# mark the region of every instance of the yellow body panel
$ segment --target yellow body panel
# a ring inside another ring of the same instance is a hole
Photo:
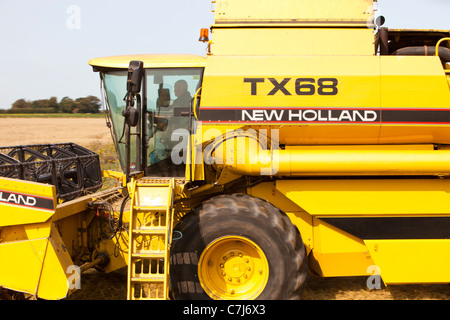
[[[328,180],[315,181],[305,180],[277,181],[276,183],[263,183],[249,190],[249,194],[266,199],[287,213],[300,232],[309,254],[309,266],[312,271],[321,276],[327,277],[342,276],[370,276],[375,269],[380,271],[384,282],[390,284],[400,283],[447,282],[450,268],[449,243],[449,239],[420,239],[421,235],[417,234],[418,239],[362,239],[326,222],[326,218],[346,218],[395,217],[399,218],[422,217],[449,217],[450,209],[447,197],[449,185],[446,180],[391,180],[364,180],[360,181]],[[400,233],[406,229],[399,229]],[[374,229],[379,225],[374,224]],[[310,190],[303,194],[306,189]]]
[[[215,13],[215,24],[235,24],[239,23],[252,24],[266,23],[275,24],[295,24],[293,25],[306,24],[310,25],[319,24],[334,24],[365,25],[373,13],[372,0],[341,0],[338,2],[334,1],[320,0],[311,1],[307,0],[287,0],[283,1],[273,0],[246,0],[245,2],[239,1],[216,1]]]
[[[2,262],[0,265],[0,286],[17,291],[31,294],[43,299],[61,299],[67,296],[69,292],[69,288],[67,280],[70,275],[66,274],[68,267],[74,265],[65,246],[56,228],[49,219],[46,223],[6,227],[0,230],[0,257],[2,257]]]
[[[388,284],[428,283],[443,283],[450,282],[450,244],[450,239],[409,239],[407,240],[365,240],[364,242],[368,249],[375,263],[379,268],[383,281]]]
[[[391,179],[369,180],[362,179],[344,180],[281,180],[277,181],[277,189],[313,216],[339,216],[360,215],[373,216],[386,215],[441,215],[450,213],[450,181],[445,179]]]
[[[17,291],[23,292],[34,295],[36,294],[37,290],[43,263],[48,244],[48,239],[44,238],[45,239],[38,239],[5,243],[0,243],[0,255],[2,258],[2,262],[0,265],[0,273],[1,277],[0,282],[0,286]]]
[[[291,200],[278,190],[275,183],[261,183],[247,190],[247,193],[252,196],[265,199],[282,210],[288,215],[292,222],[301,232],[301,236],[308,254],[314,246],[313,241],[313,217],[302,209],[300,206]]]
[[[381,108],[386,109],[392,108],[399,109],[419,110],[424,108],[435,109],[450,109],[450,90],[440,60],[433,56],[425,57],[415,57],[405,56],[401,57],[383,56],[381,60]],[[445,123],[444,118],[440,124],[438,118],[435,123],[421,123],[419,118],[416,125],[415,123],[382,124],[380,132],[380,143],[426,143],[434,141],[444,143],[449,143],[449,135],[448,126],[444,127]]]
[[[422,108],[427,107],[431,109],[450,108],[450,94],[442,64],[438,57],[432,56],[380,56],[381,61],[380,65],[381,69],[381,104],[382,108]]]
[[[48,240],[47,249],[43,263],[37,295],[40,298],[52,300],[65,298],[68,294],[76,288],[77,284],[71,281],[71,276],[75,278],[72,274],[69,274],[69,267],[74,265],[70,257],[64,243],[63,243],[56,227],[52,226],[51,236]]]
[[[322,221],[314,218],[314,226],[313,230],[314,244],[313,250],[309,257],[310,267],[318,274],[323,277],[344,276],[363,276],[367,275],[367,268],[374,263],[367,248],[362,240]]]
[[[56,192],[54,186],[2,177],[0,180],[0,213],[0,227],[5,226],[43,222],[53,215],[56,205]]]
[[[345,30],[346,37],[342,37],[343,29],[329,29],[325,28],[309,29],[287,29],[283,28],[277,29],[253,29],[255,28],[243,29],[215,28],[212,32],[213,40],[211,45],[211,49],[215,55],[229,55],[233,56],[258,55],[270,56],[273,55],[309,55],[313,56],[328,55],[348,55],[350,51],[353,55],[371,55],[373,52],[373,30],[366,28]],[[293,41],[293,39],[302,39],[301,42]],[[267,46],[269,38],[271,45]]]
[[[314,107],[379,108],[380,84],[380,72],[379,57],[370,56],[234,56],[210,56],[207,60],[202,90],[201,113],[203,108],[234,107],[299,107],[303,106]],[[337,95],[296,95],[296,78],[327,78],[336,77],[339,82]],[[281,90],[272,95],[268,95],[275,86],[266,78],[274,78],[280,82],[285,78],[290,78],[285,87],[291,95],[285,95]],[[250,81],[245,82],[243,78],[264,78],[264,82],[257,83],[256,92],[252,93],[252,85]]]

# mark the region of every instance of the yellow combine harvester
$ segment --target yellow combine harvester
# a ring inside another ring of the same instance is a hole
[[[385,284],[450,283],[450,52],[450,31],[386,29],[374,23],[373,0],[246,0],[216,0],[211,39],[206,28],[199,39],[208,45],[207,57],[187,55],[139,55],[98,58],[88,62],[100,76],[106,105],[123,173],[103,172],[121,181],[117,188],[67,199],[58,194],[59,179],[52,184],[17,176],[0,178],[0,283],[6,296],[16,291],[46,299],[61,299],[77,288],[78,272],[93,266],[108,272],[128,265],[128,299],[299,299],[308,271],[321,277],[368,276],[379,273]],[[82,179],[73,177],[74,167],[55,176],[78,185]],[[33,165],[34,160],[21,159],[4,167]]]

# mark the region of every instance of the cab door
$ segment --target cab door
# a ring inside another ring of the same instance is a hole
[[[189,141],[192,130],[195,126],[195,119],[192,113],[192,105],[195,94],[200,87],[204,68],[167,68],[165,69],[147,69],[145,74],[144,91],[144,109],[143,115],[145,120],[144,131],[143,162],[146,176],[163,177],[185,177]]]

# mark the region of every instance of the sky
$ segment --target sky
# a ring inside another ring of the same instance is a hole
[[[98,74],[93,72],[88,62],[91,58],[114,55],[152,53],[177,53],[205,55],[205,44],[198,42],[200,28],[209,28],[215,16],[211,11],[211,0],[29,0],[0,0],[0,109],[9,109],[12,103],[19,99],[33,100],[44,99],[56,96],[59,100],[66,96],[74,99],[91,95],[100,97],[99,80]],[[391,28],[438,29],[450,29],[450,0],[380,0],[378,4],[379,11],[386,19],[385,26]]]

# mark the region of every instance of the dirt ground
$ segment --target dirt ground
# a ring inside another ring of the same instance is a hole
[[[304,293],[302,299],[305,300],[450,300],[450,284],[416,285],[399,285],[386,287],[382,286],[380,290],[369,290],[366,285],[367,277],[322,278],[317,278],[310,276],[307,281]],[[126,300],[126,283],[127,277],[126,267],[117,271],[108,274],[96,271],[95,269],[90,269],[81,276],[81,289],[74,292],[67,300]]]
[[[106,127],[104,118],[0,118],[0,146],[9,146],[33,144],[74,142],[86,147],[111,144],[110,130]],[[352,277],[348,278],[337,278],[319,279],[311,276],[307,282],[303,297],[306,300],[442,300],[450,300],[450,284],[424,285],[411,285],[391,286],[377,290],[368,290],[366,284],[367,278]],[[83,274],[81,280],[81,288],[67,299],[72,300],[119,300],[126,299],[126,270],[122,269],[108,274],[99,272],[91,268],[87,273]]]

